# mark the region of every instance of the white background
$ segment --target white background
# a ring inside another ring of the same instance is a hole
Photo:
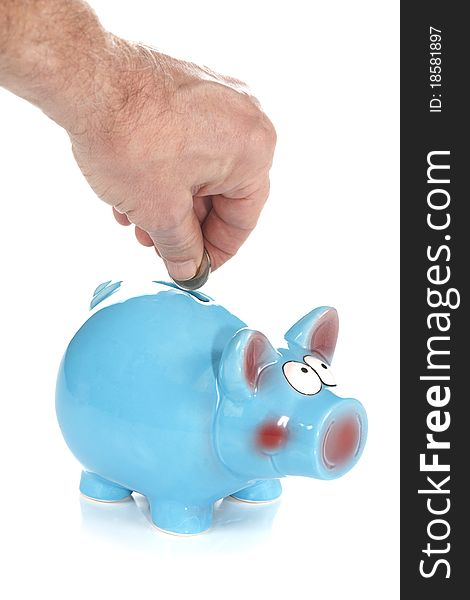
[[[399,457],[398,330],[398,2],[355,1],[222,2],[215,0],[183,1],[104,0],[92,2],[105,25],[114,32],[243,79],[251,85],[278,130],[278,146],[272,174],[272,193],[257,229],[236,257],[212,277],[204,290],[276,343],[294,321],[317,305],[330,304],[339,310],[341,329],[334,366],[343,393],[360,398],[369,414],[370,438],[361,462],[345,477],[332,483],[296,478],[285,481],[282,501],[269,506],[252,506],[226,501],[218,508],[212,532],[189,540],[166,535],[151,528],[145,499],[109,507],[80,500],[77,490],[80,468],[63,441],[55,419],[54,398],[55,378],[61,355],[84,314],[95,285],[110,277],[147,279],[164,278],[164,269],[152,251],[138,245],[131,230],[116,225],[109,208],[94,197],[74,163],[66,134],[34,108],[0,89],[1,304],[0,535],[3,557],[0,591],[4,598],[128,598],[132,593],[161,598],[257,598],[398,599],[398,461]]]

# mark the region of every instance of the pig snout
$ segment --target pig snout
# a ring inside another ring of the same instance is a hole
[[[334,403],[324,415],[323,423],[318,432],[318,436],[316,440],[316,453],[317,477],[328,479],[333,479],[341,476],[350,470],[355,465],[363,451],[367,436],[367,416],[361,404],[353,399],[342,399],[338,403]]]
[[[286,432],[286,440],[283,446],[273,453],[273,462],[277,470],[284,475],[298,475],[330,480],[340,477],[349,471],[358,461],[364,448],[367,436],[367,416],[360,402],[351,398],[339,398],[328,390],[323,390],[313,401],[298,403],[298,410],[287,423]]]
[[[356,414],[352,414],[341,417],[330,424],[323,439],[322,448],[322,458],[325,464],[328,469],[333,469],[344,466],[355,457],[358,451],[361,439],[361,431],[362,427],[360,417]]]

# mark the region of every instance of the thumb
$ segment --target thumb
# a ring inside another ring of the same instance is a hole
[[[199,221],[193,209],[191,196],[190,208],[179,217],[173,214],[168,219],[164,219],[153,231],[148,232],[158,252],[164,261],[171,277],[180,280],[188,280],[195,276],[203,257],[204,248],[202,232]],[[175,208],[179,203],[174,203]]]

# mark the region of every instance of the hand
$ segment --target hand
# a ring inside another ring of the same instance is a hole
[[[123,225],[134,224],[137,239],[145,246],[154,246],[165,262],[170,275],[177,279],[188,279],[194,276],[201,261],[204,246],[210,254],[213,269],[217,268],[234,255],[253,229],[269,193],[269,175],[275,144],[275,134],[273,126],[242,82],[217,75],[207,69],[163,55],[149,48],[116,40],[111,70],[102,84],[98,81],[98,93],[89,112],[78,114],[69,132],[75,157],[83,173],[98,196],[113,207],[116,219]]]
[[[4,0],[0,5],[0,84],[40,107],[44,112],[68,131],[76,159],[83,173],[98,196],[113,207],[116,218],[122,224],[134,223],[138,240],[145,245],[154,245],[174,279],[189,279],[194,275],[202,259],[204,245],[210,255],[214,270],[235,254],[254,227],[269,191],[269,173],[275,145],[274,127],[241,81],[218,75],[205,68],[171,58],[146,47],[124,41],[105,31],[87,3],[81,0]]]

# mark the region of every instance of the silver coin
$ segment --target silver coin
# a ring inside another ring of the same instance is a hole
[[[211,269],[211,263],[210,258],[208,253],[205,248],[204,251],[201,263],[194,277],[188,280],[180,280],[172,278],[173,280],[180,288],[191,291],[196,290],[203,286],[207,281],[209,277]]]

